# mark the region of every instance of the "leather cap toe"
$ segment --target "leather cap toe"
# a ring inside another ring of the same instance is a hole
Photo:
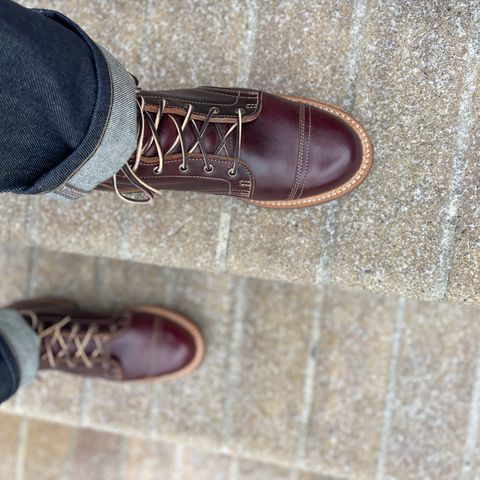
[[[308,142],[306,140],[306,157],[304,162],[305,176],[304,186],[299,198],[319,194],[336,188],[353,178],[358,171],[362,163],[362,144],[358,135],[352,128],[340,119],[317,108],[308,106],[305,118],[306,125],[305,129]]]
[[[202,359],[204,347],[202,338],[200,333],[193,323],[184,317],[171,311],[155,307],[138,307],[132,310],[132,318],[129,326],[115,339],[110,342],[111,353],[121,365],[125,381],[146,378],[162,378],[182,375],[196,368]]]

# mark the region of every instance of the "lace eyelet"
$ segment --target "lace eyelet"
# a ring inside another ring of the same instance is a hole
[[[227,173],[228,173],[229,176],[233,178],[237,176],[238,175],[238,171],[234,171],[233,168],[231,169],[229,169]]]
[[[187,173],[189,171],[189,167],[188,165],[184,166],[181,164],[179,167],[179,171],[183,173]]]
[[[206,166],[204,166],[204,172],[208,174],[210,174],[214,172],[214,168],[213,165],[210,165],[210,167]]]
[[[216,114],[220,113],[220,109],[216,107],[214,107],[210,110],[214,113],[212,114]]]
[[[156,175],[160,175],[161,173],[158,166],[155,166],[153,169],[153,173]]]
[[[237,109],[235,110],[237,114],[238,113],[240,112],[241,114],[245,114],[245,112],[246,114],[245,109],[241,108],[237,108]]]

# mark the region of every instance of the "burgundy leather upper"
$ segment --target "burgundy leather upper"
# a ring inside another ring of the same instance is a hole
[[[62,330],[62,334],[69,346],[68,356],[55,359],[56,369],[84,375],[100,377],[117,380],[132,380],[163,377],[185,369],[197,358],[203,346],[197,328],[187,320],[175,313],[153,307],[147,307],[119,312],[114,314],[94,313],[83,311],[73,304],[55,301],[33,300],[18,302],[8,307],[21,311],[32,310],[46,329],[66,317],[71,317],[71,322]],[[75,325],[79,326],[79,332],[76,336],[79,342],[83,342],[89,329],[94,323],[96,333],[83,347],[87,355],[91,356],[98,346],[97,341],[101,342],[103,354],[89,359],[94,365],[88,366],[80,359],[74,357],[79,347],[68,337]],[[40,368],[52,368],[46,355],[47,345],[53,346],[53,354],[58,354],[61,348],[59,343],[48,337],[41,342],[41,357]],[[73,358],[75,367],[70,366]]]
[[[166,107],[158,128],[162,149],[166,153],[178,137],[174,123],[168,114],[175,116],[181,125],[189,106],[193,105],[193,118],[200,129],[211,108],[218,109],[211,119],[203,137],[204,146],[214,170],[210,173],[205,172],[203,158],[198,146],[188,157],[189,170],[185,173],[178,170],[183,161],[179,145],[165,157],[164,168],[161,174],[156,174],[155,169],[158,165],[158,154],[153,143],[144,154],[136,175],[156,189],[188,190],[237,196],[257,200],[276,200],[299,199],[324,193],[343,185],[356,175],[360,168],[363,159],[362,138],[346,119],[350,117],[332,113],[314,102],[306,101],[296,101],[280,96],[258,91],[231,88],[202,87],[195,89],[151,92],[146,90],[139,93],[146,101],[146,114],[153,117],[162,101],[166,101]],[[234,130],[222,151],[214,155],[216,148],[227,131],[238,119],[237,109],[242,111],[242,137],[238,175],[234,177],[227,174],[233,165],[239,127]],[[190,122],[184,131],[187,148],[193,147],[196,141]],[[121,189],[129,190],[133,185],[120,173],[116,178]],[[148,141],[150,134],[146,128],[144,142]],[[105,182],[103,188],[111,188],[111,182]]]

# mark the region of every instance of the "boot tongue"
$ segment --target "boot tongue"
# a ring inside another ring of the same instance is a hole
[[[174,143],[178,136],[177,129],[174,122],[169,115],[174,116],[181,128],[184,118],[180,115],[163,114],[158,129],[161,146],[164,156]],[[216,148],[221,141],[216,129],[215,124],[210,123],[202,138],[205,151],[208,154],[214,154]],[[193,132],[191,125],[192,120],[190,120],[184,131],[183,135],[185,143],[185,147],[187,151],[191,149],[196,142],[196,138]],[[143,155],[147,157],[158,157],[156,146],[153,142]],[[152,135],[149,127],[146,124],[144,135],[144,145],[148,143]],[[171,155],[181,153],[181,146],[179,141],[174,150],[168,153]],[[225,133],[230,125],[218,124],[222,137]],[[195,120],[199,130],[201,130],[203,124],[203,120]],[[227,142],[227,149],[231,152],[230,146],[231,142]],[[200,152],[198,145],[194,152]],[[221,155],[225,155],[225,150],[222,149]]]

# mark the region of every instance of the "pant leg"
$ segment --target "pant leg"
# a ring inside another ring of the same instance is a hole
[[[58,190],[63,196],[75,198],[89,191],[118,170],[128,159],[135,148],[136,128],[135,85],[130,75],[111,55],[104,51],[74,23],[60,13],[43,10],[29,10],[9,0],[0,0],[0,144],[0,192],[34,194]]]
[[[15,310],[5,309],[0,309],[0,404],[15,394],[15,393],[20,386],[27,384],[34,378],[37,372],[39,359],[39,341],[37,335],[30,327],[23,317],[18,314]]]

